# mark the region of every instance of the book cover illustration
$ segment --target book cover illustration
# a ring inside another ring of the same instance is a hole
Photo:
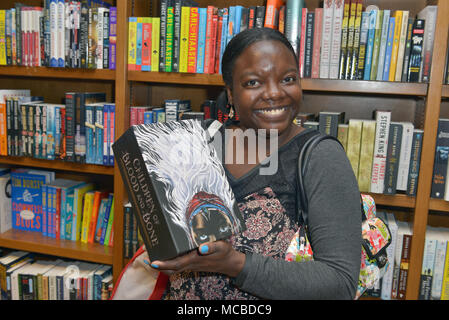
[[[210,143],[208,135],[199,122],[194,120],[184,120],[162,123],[144,124],[130,127],[114,144],[113,149],[118,165],[136,215],[140,231],[151,260],[165,260],[194,249],[203,243],[227,238],[236,233],[243,231],[244,224],[233,193],[227,180],[220,160],[214,148]]]

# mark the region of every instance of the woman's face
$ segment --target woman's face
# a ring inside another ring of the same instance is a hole
[[[288,48],[279,41],[265,40],[254,43],[247,47],[235,61],[233,73],[233,88],[227,88],[229,102],[234,105],[236,111],[239,116],[240,124],[243,128],[262,129],[277,129],[280,136],[293,126],[292,121],[298,112],[301,103],[302,95],[299,76],[295,58]]]
[[[224,239],[232,235],[232,227],[231,222],[225,213],[219,210],[211,208],[208,208],[197,214],[192,218],[191,225],[191,230],[193,238],[195,242],[198,246],[203,243],[215,241],[219,239]]]

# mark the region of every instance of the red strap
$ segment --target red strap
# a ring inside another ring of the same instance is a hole
[[[150,294],[149,300],[160,300],[166,288],[168,281],[169,277],[166,275],[162,273],[159,273],[155,287],[151,295]]]

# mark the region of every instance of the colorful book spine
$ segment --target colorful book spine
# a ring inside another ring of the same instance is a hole
[[[157,72],[159,68],[159,48],[160,38],[159,40],[160,34],[160,18],[158,17],[153,17],[152,20],[152,39],[151,44],[152,42],[151,59],[151,71],[153,71]]]
[[[108,147],[108,165],[113,167],[114,163],[114,157],[112,149],[112,146],[115,140],[115,105],[110,103],[109,108],[109,126]]]
[[[136,29],[136,54],[135,70],[140,71],[142,70],[142,45],[143,25],[143,20],[142,16],[137,18]]]
[[[199,15],[198,32],[198,41],[197,60],[196,73],[204,73],[204,60],[205,52],[206,32],[207,8],[199,8],[198,11]]]
[[[322,22],[323,8],[316,8],[315,12],[314,31],[313,39],[312,58],[311,74],[311,78],[319,78],[320,69],[319,67],[320,59],[322,30]]]
[[[347,53],[348,35],[348,31],[349,19],[351,8],[351,2],[354,2],[354,0],[345,0],[344,3],[343,15],[341,37],[341,45],[340,50],[339,65],[338,78],[341,79],[345,79],[345,65]]]
[[[110,131],[109,124],[109,106],[108,104],[104,104],[103,109],[103,124],[104,128],[103,133],[103,157],[102,164],[104,165],[108,165],[109,159],[108,157],[109,153],[108,144]]]
[[[166,40],[165,49],[165,72],[172,72],[173,49],[174,27],[174,7],[170,5],[167,6],[166,29],[166,33],[165,42]]]
[[[92,218],[93,203],[94,201],[95,192],[93,191],[89,191],[84,195],[83,204],[83,217],[81,231],[81,235],[80,239],[82,243],[87,243],[88,241],[88,234],[90,222]]]
[[[374,149],[373,164],[371,177],[371,181],[370,192],[375,193],[383,193],[385,176],[386,162],[388,142],[389,133],[391,118],[391,111],[376,111],[376,135]]]
[[[180,45],[181,37],[180,39],[181,29],[181,14],[182,0],[174,0],[173,6],[174,10],[174,16],[173,39],[173,50],[172,67],[172,71],[175,72],[179,72],[179,55]]]
[[[388,140],[387,157],[385,173],[384,188],[383,193],[385,194],[392,195],[396,194],[397,181],[399,165],[399,161],[402,141],[403,129],[403,124],[395,122],[391,122],[390,127]]]
[[[307,22],[308,9],[306,8],[302,8],[301,15],[302,16],[301,21],[300,43],[299,46],[299,67],[300,77],[302,78],[304,77],[305,49],[306,40]]]
[[[99,165],[103,164],[103,153],[104,131],[104,105],[102,104],[97,104],[94,111],[95,113],[95,144],[96,148],[95,157],[94,163]]]
[[[360,35],[359,54],[357,65],[357,79],[359,80],[363,80],[364,76],[365,64],[366,48],[368,36],[369,26],[369,13],[367,12],[362,12],[361,25]]]
[[[296,53],[298,53],[300,40],[301,20],[302,15],[301,14],[302,9],[304,6],[304,0],[295,0],[291,1],[287,1],[286,6],[286,13],[285,36],[290,42],[292,46]]]
[[[414,18],[408,18],[407,34],[405,48],[403,64],[401,81],[403,82],[407,82],[407,78],[408,74],[411,48],[412,36]]]
[[[136,66],[137,46],[137,17],[129,17],[128,22],[128,70],[136,70]]]
[[[179,63],[179,72],[183,73],[187,73],[188,51],[189,30],[190,16],[190,7],[183,6],[181,9],[181,35]]]
[[[379,56],[377,70],[376,80],[381,81],[382,81],[383,77],[383,73],[385,61],[385,57],[388,37],[388,33],[390,16],[390,10],[383,10],[383,16],[382,27],[380,45],[379,52]]]
[[[110,7],[109,18],[110,16],[109,31],[109,69],[114,70],[116,69],[116,52],[117,30],[117,8],[115,7]]]
[[[396,64],[395,81],[400,82],[402,78],[402,73],[404,57],[405,48],[406,46],[407,34],[409,15],[409,11],[403,9],[402,14],[401,27],[400,32],[398,50],[398,55]]]
[[[190,7],[189,32],[188,52],[187,63],[187,73],[195,73],[197,68],[197,62],[198,40],[199,14],[198,7]]]
[[[402,21],[403,11],[401,10],[396,10],[393,16],[395,17],[395,25],[393,41],[391,56],[390,68],[389,77],[388,81],[395,81],[396,69],[397,64],[398,60],[399,48],[400,37],[401,35]]]
[[[391,62],[392,50],[394,38],[394,33],[396,20],[394,17],[390,17],[389,25],[388,34],[385,57],[383,73],[383,78],[382,76],[383,81],[388,81],[389,77]]]
[[[444,119],[440,118],[438,122],[437,137],[434,160],[433,174],[432,178],[431,193],[431,198],[444,199],[445,186],[447,179],[447,172],[449,149],[449,119]]]
[[[367,41],[365,62],[364,75],[363,80],[370,80],[371,72],[372,59],[374,43],[375,35],[375,30],[378,10],[371,10],[369,13],[369,24]]]
[[[223,15],[222,30],[221,32],[222,36],[220,40],[221,42],[220,47],[219,66],[219,72],[221,75],[221,67],[222,57],[224,53],[227,41],[226,33],[227,29],[228,21],[228,10],[227,8],[223,8],[222,11],[223,11]]]
[[[142,65],[141,70],[144,71],[151,71],[151,45],[152,23],[152,18],[146,17],[145,17],[141,20],[143,20],[142,25]]]
[[[413,41],[412,42],[409,61],[409,66],[408,71],[407,82],[420,82],[420,74],[422,59],[422,55],[424,35],[425,25],[425,20],[420,19],[416,19],[413,26],[412,37]]]
[[[379,10],[377,13],[376,21],[374,38],[372,54],[372,60],[371,67],[370,80],[376,80],[377,76],[378,67],[379,61],[379,53],[381,45],[381,41],[382,27],[383,20],[384,10]]]
[[[160,73],[165,71],[165,62],[166,46],[167,16],[167,12],[168,4],[169,0],[161,0],[160,3],[160,34],[159,38],[160,42],[159,49],[159,65],[158,69]]]

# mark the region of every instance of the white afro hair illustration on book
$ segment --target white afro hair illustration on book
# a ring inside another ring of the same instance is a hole
[[[168,201],[160,204],[164,211],[170,215],[172,221],[186,232],[192,248],[202,243],[226,238],[240,228],[240,220],[236,217],[234,212],[235,198],[215,149],[208,143],[209,137],[199,121],[191,120],[184,120],[144,125],[134,126],[134,132],[140,148],[147,170],[151,176],[164,185],[165,195]]]

